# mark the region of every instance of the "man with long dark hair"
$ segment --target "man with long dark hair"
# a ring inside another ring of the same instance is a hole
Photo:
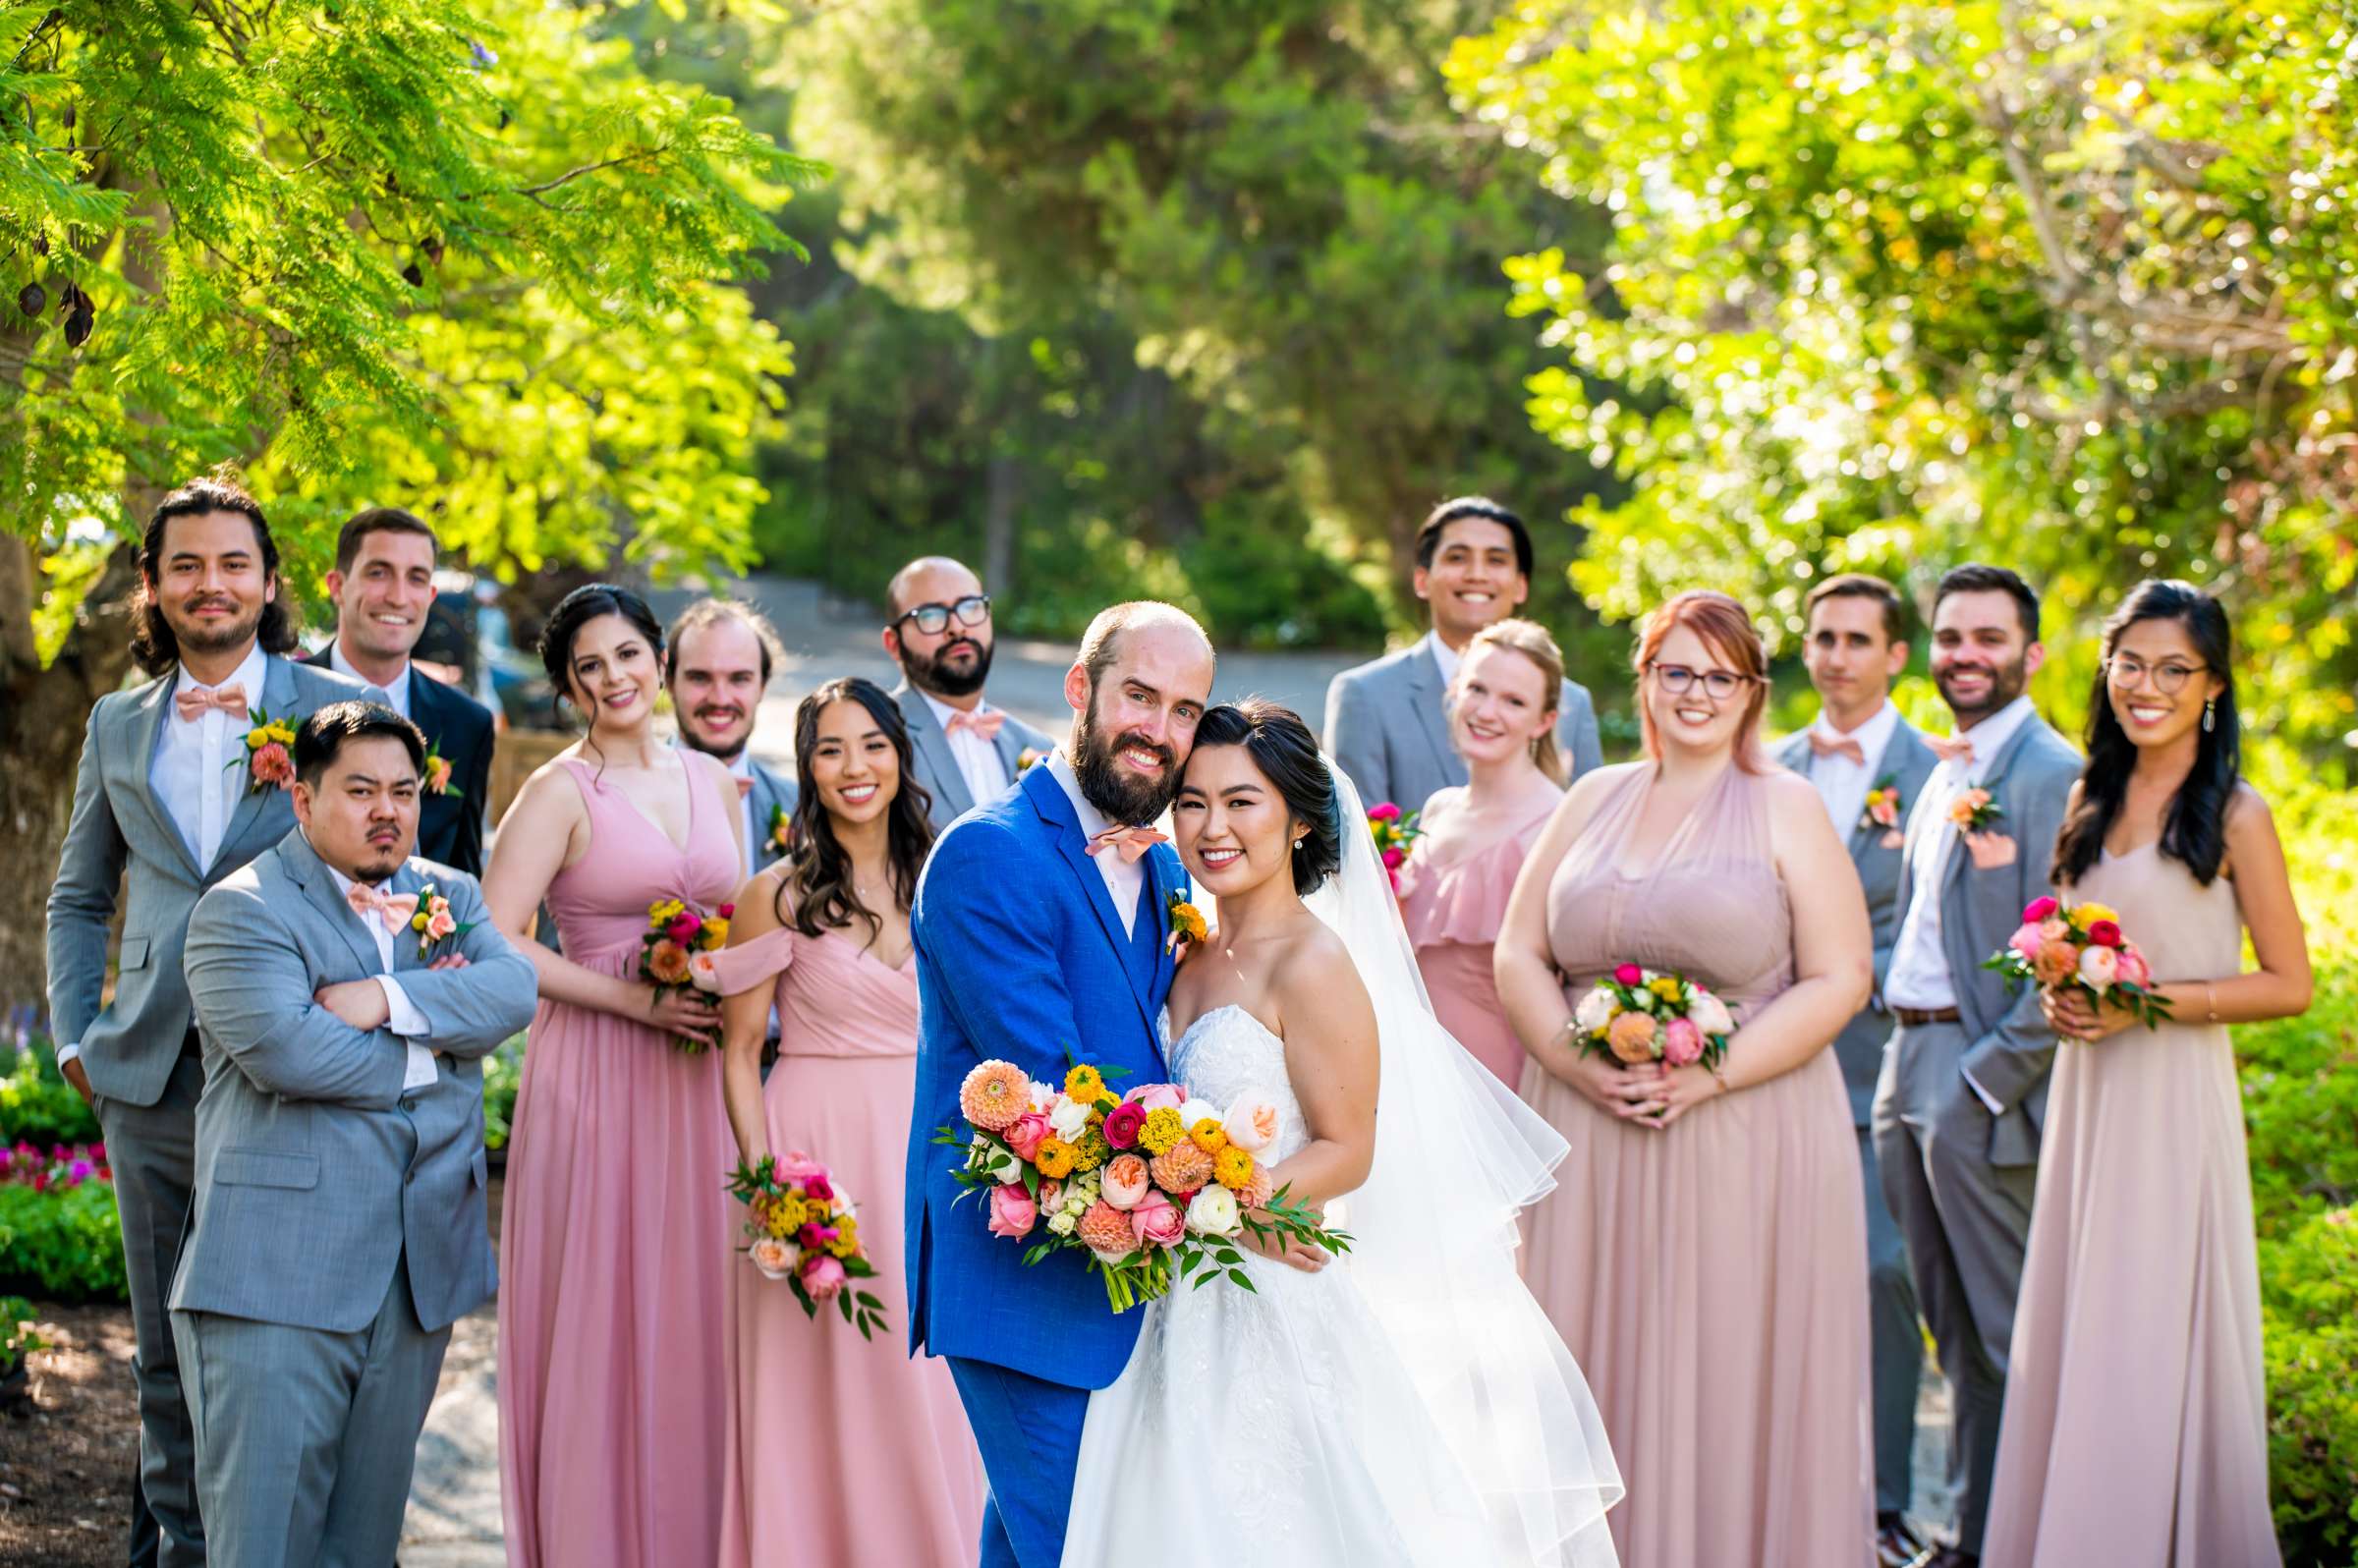
[[[883,647],[899,663],[905,679],[891,694],[908,728],[915,752],[917,780],[929,794],[931,823],[937,833],[967,811],[1004,796],[1022,771],[1026,754],[1043,757],[1053,744],[1048,737],[987,701],[984,692],[995,644],[991,603],[976,574],[950,557],[928,556],[910,561],[895,574],[886,590],[891,619],[882,634]]]
[[[132,650],[152,681],[99,700],[88,720],[71,818],[47,911],[48,992],[62,1071],[97,1111],[113,1168],[135,1326],[141,1433],[131,1557],[169,1565],[202,1563],[205,1549],[195,1485],[193,1436],[164,1302],[177,1265],[193,1186],[195,1112],[203,1079],[182,960],[189,918],[198,896],[291,831],[292,735],[304,716],[330,701],[381,692],[285,657],[297,644],[278,577],[278,552],[259,502],[233,481],[208,476],[167,494],[146,523]],[[119,973],[112,1001],[101,1007],[118,884],[125,890]]]

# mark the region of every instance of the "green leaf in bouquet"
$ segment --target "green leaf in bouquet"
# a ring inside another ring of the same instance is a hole
[[[1228,1277],[1247,1291],[1259,1294],[1251,1279],[1240,1267],[1232,1267],[1227,1270]]]

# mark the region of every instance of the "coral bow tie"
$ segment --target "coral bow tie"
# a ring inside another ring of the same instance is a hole
[[[248,698],[242,686],[233,685],[216,688],[191,688],[177,693],[173,700],[179,717],[186,722],[199,720],[207,710],[218,709],[241,719],[248,715],[249,709]]]
[[[413,894],[386,894],[357,883],[347,891],[347,904],[365,921],[373,914],[380,920],[387,931],[399,932],[415,915],[419,902],[418,896]]]
[[[953,712],[945,726],[945,733],[953,736],[963,730],[972,730],[980,739],[994,741],[1007,717],[1003,711],[993,709],[969,712]]]
[[[1924,739],[1939,760],[1943,762],[1962,760],[1970,763],[1973,758],[1973,745],[1969,737],[1961,734],[1944,737],[1928,735]]]
[[[1149,827],[1117,827],[1094,836],[1086,844],[1086,853],[1093,857],[1108,850],[1118,850],[1125,865],[1135,864],[1155,844],[1168,842],[1167,836]]]
[[[738,796],[741,801],[750,795],[754,782],[751,777],[739,777],[735,780]]]
[[[1820,757],[1839,756],[1848,757],[1854,765],[1865,767],[1864,748],[1855,737],[1829,738],[1813,727],[1808,732],[1809,744],[1814,755]]]

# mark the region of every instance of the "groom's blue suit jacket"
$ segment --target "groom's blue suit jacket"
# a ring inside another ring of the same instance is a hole
[[[1168,845],[1151,848],[1135,932],[1126,932],[1062,787],[1045,764],[1029,769],[1017,789],[956,820],[936,843],[921,880],[912,918],[922,1010],[906,1190],[906,1262],[912,1350],[995,1364],[1070,1388],[1101,1388],[1118,1376],[1133,1347],[1144,1313],[1112,1314],[1100,1281],[1072,1254],[1026,1268],[1021,1259],[1042,1232],[1023,1242],[990,1236],[979,1197],[955,1204],[962,1152],[931,1144],[937,1126],[963,1126],[958,1093],[969,1071],[988,1057],[1015,1061],[1037,1081],[1061,1085],[1069,1059],[1126,1071],[1128,1078],[1107,1077],[1115,1091],[1167,1079],[1157,1020],[1173,975],[1165,937],[1168,896],[1187,893],[1186,875]]]

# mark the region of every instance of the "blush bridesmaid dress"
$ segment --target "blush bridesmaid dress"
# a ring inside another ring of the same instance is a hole
[[[1454,1037],[1511,1090],[1520,1085],[1529,1062],[1499,999],[1492,969],[1493,950],[1518,872],[1563,797],[1552,791],[1528,817],[1493,835],[1449,845],[1445,853],[1431,850],[1432,838],[1420,840],[1400,873],[1404,923],[1435,1015]],[[1454,788],[1437,793],[1422,814],[1458,810],[1464,791]]]

